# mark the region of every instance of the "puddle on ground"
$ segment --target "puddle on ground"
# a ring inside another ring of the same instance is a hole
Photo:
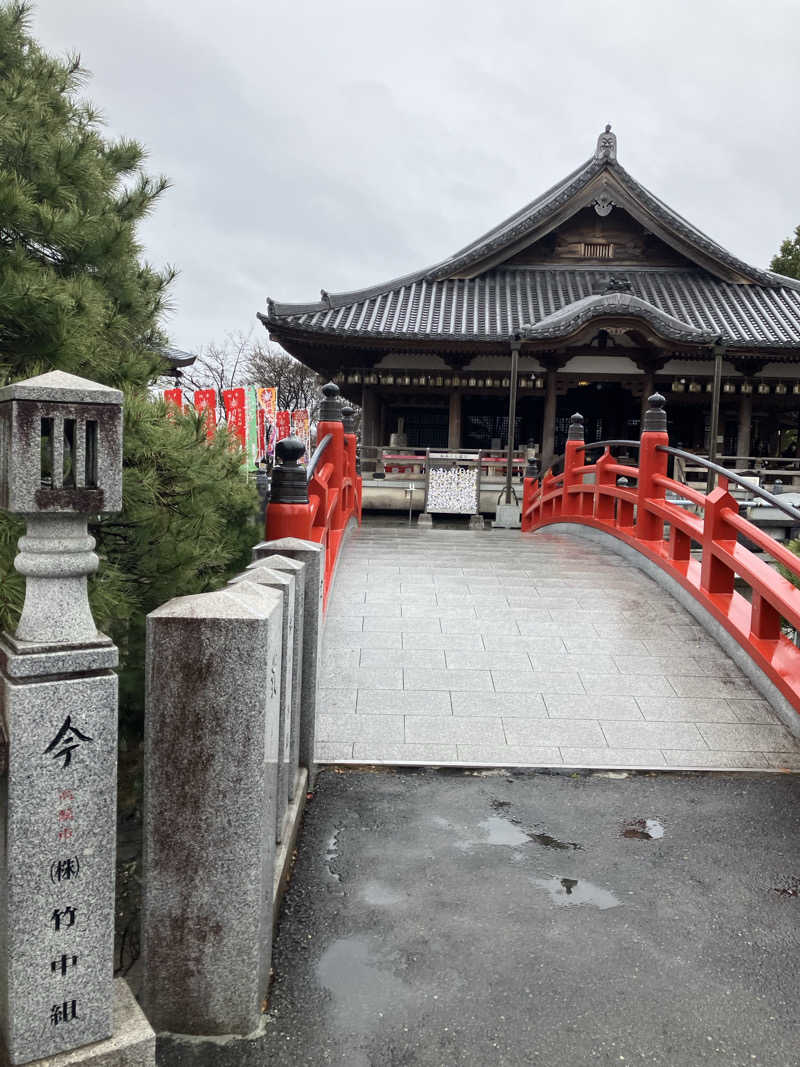
[[[501,845],[516,848],[530,841],[529,835],[508,819],[498,816],[491,816],[477,825],[487,833],[487,843],[494,845]]]
[[[800,878],[790,877],[784,886],[773,887],[774,892],[781,896],[796,898],[800,898]]]
[[[368,1032],[379,1026],[384,1015],[396,1016],[397,1012],[410,997],[411,992],[404,982],[380,966],[380,962],[373,954],[366,938],[358,936],[337,939],[325,950],[316,967],[318,981],[333,997],[332,1020],[334,1028],[340,1031]]]
[[[338,891],[333,886],[341,887],[341,876],[333,869],[333,865],[338,857],[338,838],[342,828],[337,828],[328,840],[325,856],[325,864],[329,882],[333,883],[331,884],[330,891],[335,893]],[[343,896],[343,890],[338,890],[339,894]]]
[[[360,893],[361,897],[366,904],[377,907],[393,907],[403,902],[404,896],[390,887],[378,882],[369,882],[362,888]]]
[[[583,850],[583,846],[574,842],[567,842],[561,841],[545,833],[530,833],[528,836],[532,841],[545,847],[560,850]]]
[[[534,878],[533,884],[549,893],[553,904],[563,906],[592,905],[602,910],[613,908],[621,904],[614,894],[602,887],[583,879],[575,879],[566,877]]]
[[[663,838],[665,831],[663,826],[658,820],[652,819],[638,819],[627,822],[624,827],[622,833],[622,837],[634,839],[653,840]]]

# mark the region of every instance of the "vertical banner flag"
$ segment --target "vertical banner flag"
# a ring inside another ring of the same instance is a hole
[[[258,392],[255,386],[249,386],[246,394],[247,410],[247,464],[248,470],[258,469],[259,456],[258,442]]]
[[[276,416],[277,438],[277,442],[291,435],[290,411],[278,411]]]
[[[274,455],[276,412],[277,414],[277,387],[262,387],[257,389],[257,393],[259,409],[259,448],[262,458]]]
[[[291,424],[292,434],[301,440],[305,447],[307,459],[309,457],[310,449],[310,432],[309,413],[307,409],[297,409],[291,412]]]
[[[204,414],[204,420],[207,438],[209,439],[213,438],[216,430],[216,391],[213,389],[195,389],[193,400],[196,411]]]
[[[163,398],[167,407],[168,415],[173,415],[175,408],[180,413],[183,407],[182,389],[178,387],[163,391]]]
[[[247,439],[246,400],[245,389],[240,387],[223,391],[222,395],[229,430],[236,435],[243,449],[246,449]]]

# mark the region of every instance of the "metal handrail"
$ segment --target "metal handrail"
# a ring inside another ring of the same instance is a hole
[[[753,485],[744,477],[718,464],[681,449],[663,445],[658,445],[656,450],[687,460],[695,461],[705,468],[722,476],[764,500],[798,522],[800,524],[800,511],[792,506],[781,501],[779,497],[760,487]]]
[[[310,482],[314,474],[316,468],[327,446],[333,440],[333,435],[329,433],[319,442],[306,468],[306,481]]]
[[[628,440],[602,440],[604,441],[589,442],[584,444],[584,450],[599,448],[612,447],[634,447],[638,449],[641,443],[640,441]]]

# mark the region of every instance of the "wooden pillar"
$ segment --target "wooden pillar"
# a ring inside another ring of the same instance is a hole
[[[736,455],[738,463],[742,463],[743,459],[750,455],[751,443],[752,401],[752,395],[748,393],[741,393],[739,399],[739,406]]]
[[[655,393],[655,373],[645,370],[644,377],[643,391],[641,400],[640,423],[640,433],[641,428],[644,424],[644,418],[649,406],[648,403],[649,397]]]
[[[449,414],[448,437],[448,448],[453,449],[459,449],[461,446],[462,428],[462,394],[460,388],[454,388],[449,395]]]
[[[362,447],[371,447],[379,444],[379,398],[374,387],[364,384],[362,388],[361,441]]]
[[[555,452],[556,391],[556,369],[547,369],[545,379],[545,394],[542,433],[541,454],[542,472],[545,472],[552,462]]]

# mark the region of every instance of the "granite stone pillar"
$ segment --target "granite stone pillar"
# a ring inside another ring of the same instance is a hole
[[[305,563],[304,621],[299,756],[300,764],[307,768],[309,784],[313,784],[316,772],[315,757],[315,726],[318,697],[318,675],[321,653],[325,564],[325,551],[322,545],[296,538],[281,538],[259,543],[253,550],[254,561],[276,553]]]
[[[0,800],[3,848],[0,858],[0,1023],[4,1038],[3,1060],[14,1065],[69,1055],[69,1063],[154,1064],[155,1037],[123,983],[113,981],[117,731],[117,648],[95,626],[87,599],[87,576],[99,567],[87,526],[89,516],[121,509],[122,393],[58,371],[0,389],[0,505],[26,518],[27,526],[14,567],[27,578],[25,601],[17,632],[0,637],[0,686],[7,753],[7,770]]]
[[[247,571],[233,578],[228,584],[234,586],[246,581],[278,591],[283,596],[280,701],[280,713],[278,733],[278,749],[279,755],[276,812],[276,841],[281,842],[288,808],[291,752],[293,685],[293,663],[295,643],[295,599],[297,582],[293,574],[271,569],[265,565]]]
[[[290,802],[294,800],[297,783],[297,773],[300,762],[299,755],[300,725],[302,710],[302,692],[305,598],[305,563],[280,554],[266,556],[249,564],[247,571],[264,567],[271,570],[292,575],[295,579],[295,610],[294,645],[292,663],[292,706],[290,722],[289,753],[290,751],[288,789]]]
[[[144,877],[142,911],[143,1005],[156,1030],[195,1035],[248,1034],[257,1028],[268,987],[271,951],[280,696],[283,597],[278,591],[247,582],[216,592],[173,599],[148,616],[144,804]]]

